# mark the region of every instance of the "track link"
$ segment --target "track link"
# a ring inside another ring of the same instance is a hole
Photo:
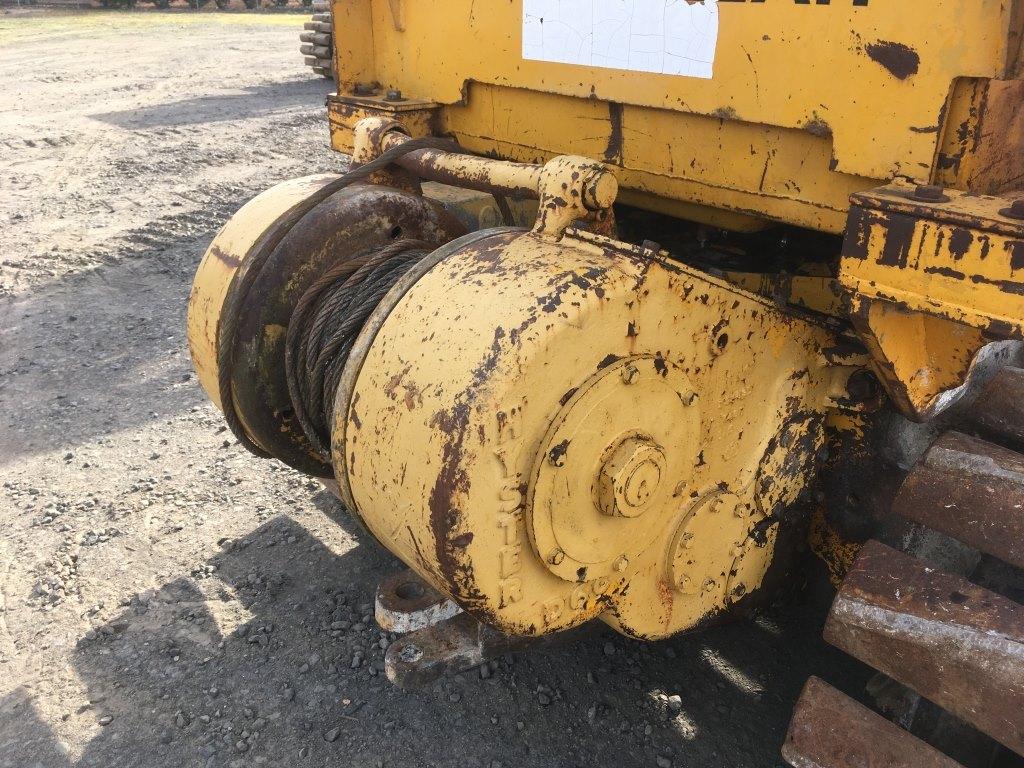
[[[955,575],[944,573],[877,541],[866,543],[835,597],[824,631],[825,640],[924,697],[1018,755],[1024,756],[1024,606]],[[1006,366],[993,377],[970,408],[960,427],[985,439],[950,430],[940,435],[908,474],[893,503],[892,511],[907,521],[930,528],[1018,568],[1024,567],[1024,382],[1024,369]],[[821,681],[812,678],[799,699],[783,751],[784,759],[797,768],[851,768],[855,766],[956,766],[961,765],[902,729],[859,705]]]
[[[314,11],[310,21],[304,24],[304,30],[300,35],[300,52],[304,57],[304,63],[312,69],[314,73],[329,79],[334,79],[333,47],[333,28],[329,3],[322,0],[317,0],[311,4]]]

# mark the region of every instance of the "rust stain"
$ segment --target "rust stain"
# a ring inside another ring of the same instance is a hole
[[[608,142],[602,158],[606,163],[618,166],[623,166],[623,115],[624,109],[622,103],[610,102],[608,106],[610,129]]]
[[[920,65],[920,55],[912,48],[902,43],[887,41],[880,41],[866,45],[865,51],[870,58],[890,72],[896,78],[904,80],[918,73]]]

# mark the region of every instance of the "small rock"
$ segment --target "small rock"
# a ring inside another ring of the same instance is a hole
[[[333,743],[339,738],[341,731],[341,727],[336,727],[327,731],[322,735],[325,741]]]
[[[616,651],[615,645],[610,642],[606,642],[603,647],[603,651],[606,656],[611,656],[615,655]]]
[[[98,723],[99,725],[104,726],[108,725],[113,721],[113,717],[109,715],[106,715],[99,718]]]
[[[662,756],[656,757],[656,764],[658,768],[672,768],[672,761],[668,758]]]

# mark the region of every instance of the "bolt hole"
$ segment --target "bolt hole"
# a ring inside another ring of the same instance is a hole
[[[401,599],[409,601],[419,599],[423,597],[425,593],[423,585],[414,581],[410,581],[398,585],[395,589],[395,595]]]
[[[729,342],[729,337],[727,333],[720,334],[716,340],[716,345],[719,350],[724,350]]]
[[[398,239],[402,235],[403,231],[402,226],[396,226],[391,229],[390,234],[390,239]]]
[[[418,647],[410,644],[401,649],[399,656],[402,661],[408,663],[413,663],[420,660],[424,654],[422,650]]]

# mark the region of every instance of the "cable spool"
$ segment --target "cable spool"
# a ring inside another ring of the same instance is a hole
[[[380,250],[364,252],[329,269],[300,298],[288,328],[285,361],[288,386],[297,419],[307,437],[326,462],[330,461],[330,426],[333,422],[334,397],[350,352],[366,320],[382,299],[407,271],[432,250],[430,244],[420,240],[402,239]]]
[[[197,274],[190,303],[189,338],[201,383],[224,413],[227,424],[241,445],[258,457],[272,456],[307,474],[329,478],[334,472],[325,457],[323,418],[330,412],[321,405],[333,401],[329,388],[344,364],[347,335],[358,333],[363,319],[376,305],[376,301],[418,258],[466,232],[464,226],[439,204],[414,193],[384,185],[359,183],[392,164],[400,155],[425,148],[452,149],[449,141],[428,138],[413,140],[341,176],[312,178],[305,183],[287,182],[267,192],[233,217],[212,243]],[[296,365],[291,382],[286,371],[287,331],[297,308],[301,309],[297,327],[319,316],[315,329],[327,332],[298,352],[298,331],[292,331],[295,361],[310,359],[310,370]],[[325,349],[338,354],[337,360],[327,361]],[[328,306],[338,316],[325,318]],[[320,295],[327,304],[318,304],[313,298]],[[326,381],[312,382],[316,376],[327,376]]]

